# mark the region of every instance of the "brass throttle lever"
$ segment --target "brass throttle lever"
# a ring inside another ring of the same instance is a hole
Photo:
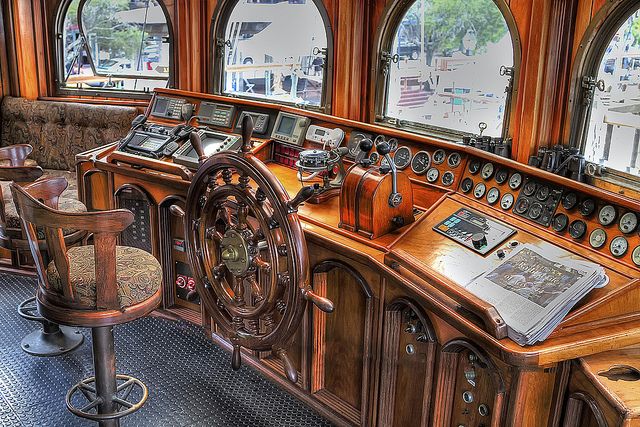
[[[190,137],[190,142],[195,151],[198,156],[199,163],[203,163],[208,158],[205,153],[204,150],[201,137],[199,133],[194,131],[190,133],[189,139]]]

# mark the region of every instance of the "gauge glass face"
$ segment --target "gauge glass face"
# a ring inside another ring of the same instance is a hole
[[[585,234],[587,230],[587,226],[585,222],[581,220],[575,220],[570,224],[569,233],[573,239],[581,239]]]
[[[525,185],[523,189],[524,194],[529,197],[534,195],[536,191],[537,187],[537,186],[536,182],[532,181],[528,181]]]
[[[626,234],[633,233],[631,232],[635,231],[638,225],[638,219],[637,215],[633,212],[629,212],[624,214],[621,218],[619,223],[619,227],[620,231]]]
[[[454,174],[450,171],[446,171],[443,175],[442,178],[442,182],[444,186],[449,186],[453,184],[455,178]]]
[[[530,204],[529,200],[525,198],[520,198],[516,203],[516,205],[514,209],[516,213],[520,214],[521,215],[525,213],[529,208]]]
[[[613,256],[617,257],[621,257],[625,255],[628,249],[628,243],[627,239],[621,236],[618,236],[611,241],[610,250]]]
[[[474,159],[470,162],[469,167],[469,172],[473,175],[477,174],[480,170],[481,164],[479,160],[475,159]]]
[[[396,138],[392,138],[387,141],[390,147],[390,152],[395,152],[398,148],[398,141]]]
[[[411,164],[411,168],[413,172],[419,175],[424,174],[429,168],[431,164],[431,157],[429,153],[425,151],[419,151],[413,158]]]
[[[522,181],[523,179],[521,174],[519,173],[514,173],[509,180],[509,186],[512,190],[516,190],[521,187]]]
[[[380,167],[383,168],[388,168],[389,166],[389,165],[388,161],[386,157],[383,157],[381,161],[380,162]]]
[[[491,163],[487,163],[482,167],[482,171],[481,174],[482,178],[486,180],[490,179],[493,175],[494,171],[494,165]]]
[[[555,215],[552,221],[552,226],[553,230],[559,233],[564,231],[568,225],[569,219],[567,215],[560,213],[556,215]]]
[[[433,157],[433,163],[438,165],[443,163],[445,161],[446,155],[445,151],[443,149],[439,149],[434,152]]]
[[[461,184],[461,189],[464,194],[469,193],[472,189],[474,184],[472,179],[467,177],[467,178],[464,179]]]
[[[534,220],[537,220],[541,216],[543,211],[543,207],[540,203],[536,202],[531,205],[531,207],[529,211],[529,217]]]
[[[603,247],[606,242],[607,238],[607,234],[605,230],[598,228],[591,233],[589,238],[589,242],[592,247],[597,249]]]
[[[439,173],[438,169],[434,168],[431,168],[427,173],[427,181],[431,183],[433,183],[437,181],[439,177]]]
[[[496,173],[495,179],[498,184],[504,184],[508,179],[508,175],[509,177],[508,171],[505,169],[499,169]]]
[[[572,210],[576,206],[578,202],[578,198],[576,193],[570,192],[572,193],[567,193],[562,199],[562,206],[567,210]]]
[[[581,203],[580,208],[580,213],[584,216],[586,217],[592,215],[595,210],[596,207],[595,202],[593,199],[586,199]]]
[[[500,196],[500,191],[497,187],[493,187],[487,192],[487,196],[486,198],[488,203],[492,205],[496,203],[499,200]]]
[[[376,152],[373,152],[369,157],[369,162],[370,160],[371,164],[377,164],[380,159],[380,155]]]
[[[544,201],[548,198],[550,194],[550,190],[549,187],[545,186],[540,186],[536,192],[536,199],[540,201]]]
[[[598,217],[600,224],[604,226],[608,226],[614,223],[617,215],[615,206],[610,205],[606,205],[598,212]]]
[[[477,199],[481,199],[485,195],[486,191],[486,185],[482,182],[477,184],[474,190],[474,195]]]
[[[632,254],[632,260],[636,266],[640,267],[640,246],[639,246],[635,248]]]
[[[454,152],[449,155],[447,162],[449,166],[450,167],[455,169],[456,168],[460,165],[461,161],[461,156],[458,152]]]
[[[393,159],[396,166],[399,170],[403,170],[407,168],[411,164],[412,154],[411,149],[406,146],[402,146],[395,151]]]
[[[511,209],[515,200],[513,195],[511,193],[507,193],[502,197],[501,201],[501,205],[502,209],[507,210]]]

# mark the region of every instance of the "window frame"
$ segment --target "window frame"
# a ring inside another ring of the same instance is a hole
[[[466,132],[414,122],[398,120],[387,116],[387,97],[389,85],[386,56],[390,55],[397,30],[407,12],[417,0],[394,0],[388,4],[383,13],[381,23],[376,34],[372,55],[372,67],[370,92],[374,93],[369,112],[372,122],[378,125],[405,130],[410,132],[451,141],[459,141],[465,136],[472,136],[478,132]],[[522,56],[520,37],[515,19],[508,5],[505,0],[492,0],[501,13],[505,21],[512,40],[513,52],[513,64],[510,85],[510,93],[507,97],[503,122],[502,136],[505,140],[513,138],[513,129],[512,124],[515,113],[518,96],[518,87]]]
[[[61,87],[65,78],[64,59],[64,24],[69,7],[74,0],[62,0],[57,7],[57,12],[55,16],[54,36],[54,87],[56,95],[69,96],[89,96],[105,98],[144,99],[151,99],[154,90],[147,92],[141,91],[105,89],[91,88],[93,89]],[[167,80],[167,87],[173,87],[175,80],[175,48],[174,44],[175,38],[170,14],[163,0],[157,0],[164,14],[167,24],[168,32],[169,54],[169,76]],[[81,35],[84,36],[84,29],[80,14],[85,4],[88,0],[79,0],[78,11],[78,25]],[[91,67],[95,75],[97,75],[91,54],[89,52],[88,56]],[[138,78],[139,76],[120,75],[121,77],[130,78]],[[163,79],[151,79],[154,80],[165,80]]]
[[[573,69],[571,90],[568,103],[569,131],[568,140],[570,145],[579,149],[582,154],[586,147],[588,135],[588,128],[591,120],[592,102],[585,104],[583,100],[587,90],[582,84],[584,77],[592,77],[597,80],[600,65],[611,40],[621,26],[631,14],[640,8],[640,0],[620,0],[609,2],[598,11],[587,28],[577,51]],[[587,161],[588,166],[587,173],[595,185],[599,186],[598,181],[599,179],[618,187],[628,187],[640,191],[640,177],[621,171],[609,168],[602,170],[599,164]]]
[[[212,22],[210,26],[210,62],[212,69],[209,74],[210,93],[217,95],[292,106],[304,109],[318,111],[328,114],[332,112],[333,81],[334,67],[334,36],[329,15],[322,0],[306,0],[314,3],[322,18],[327,40],[327,52],[325,58],[325,66],[323,70],[323,85],[320,106],[309,105],[271,99],[263,97],[254,97],[236,93],[225,93],[223,89],[225,68],[224,59],[225,38],[227,23],[234,9],[241,0],[223,0],[218,3],[212,17]]]

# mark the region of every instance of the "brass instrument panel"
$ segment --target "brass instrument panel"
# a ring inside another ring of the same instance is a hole
[[[468,161],[467,167],[459,188],[460,192],[482,203],[526,219],[582,246],[599,252],[631,266],[640,267],[640,229],[638,225],[640,218],[637,212],[632,212],[604,201],[566,189],[554,184],[490,162],[473,158]]]

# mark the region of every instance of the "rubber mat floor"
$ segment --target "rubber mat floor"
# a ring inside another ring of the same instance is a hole
[[[230,370],[230,355],[209,341],[201,329],[186,322],[176,322],[155,318],[143,318],[127,324],[116,326],[114,330],[118,373],[131,375],[143,381],[149,389],[149,399],[139,411],[120,420],[122,426],[326,426],[332,425],[302,403],[252,369],[244,366],[237,372]],[[20,339],[40,326],[18,316],[16,308],[19,303],[34,295],[36,279],[0,274],[0,426],[94,426],[98,424],[74,416],[65,407],[65,396],[68,389],[80,380],[93,375],[90,330],[82,330],[86,341],[75,352],[54,358],[31,357],[20,349]]]

